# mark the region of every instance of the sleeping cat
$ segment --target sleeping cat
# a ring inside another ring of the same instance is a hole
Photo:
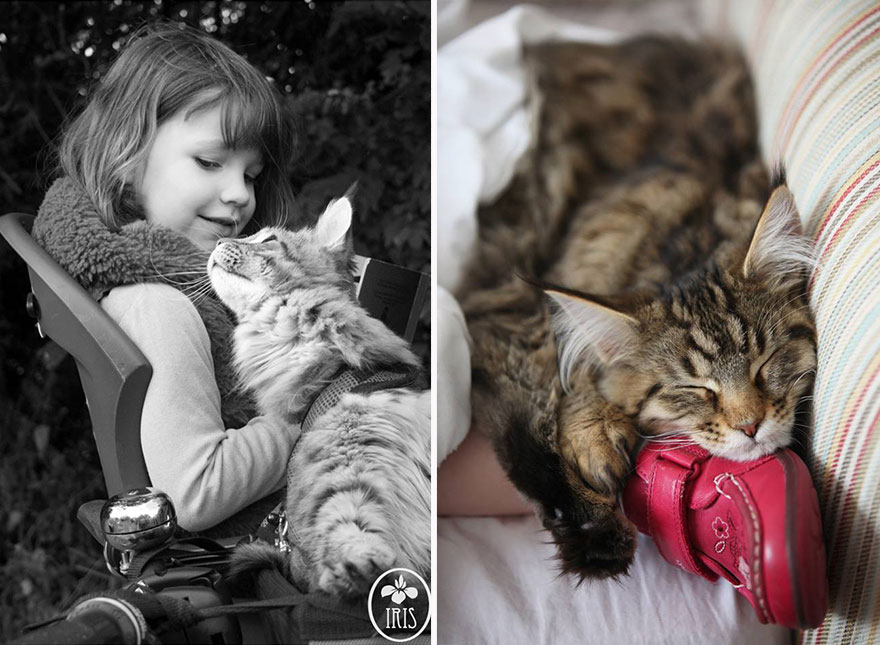
[[[811,388],[816,363],[815,329],[808,307],[805,281],[813,256],[782,172],[769,182],[757,152],[753,94],[745,64],[738,54],[716,44],[647,37],[611,46],[559,43],[534,46],[525,51],[533,140],[504,193],[479,211],[479,242],[458,294],[472,340],[472,404],[474,428],[489,435],[508,477],[529,500],[552,535],[563,570],[583,578],[625,574],[635,552],[636,530],[617,507],[616,496],[629,472],[640,435],[695,442],[718,456],[748,461],[792,443],[797,403]]]
[[[236,315],[235,361],[243,386],[255,394],[261,414],[278,416],[291,423],[303,423],[315,398],[341,371],[356,370],[353,374],[395,371],[404,375],[393,388],[374,391],[361,385],[342,395],[334,405],[326,404],[308,414],[308,422],[289,460],[285,508],[291,552],[287,558],[274,546],[258,542],[237,549],[236,568],[241,571],[250,567],[277,566],[303,591],[316,590],[347,597],[365,594],[376,577],[392,567],[407,567],[427,578],[430,573],[430,393],[402,385],[419,371],[419,363],[408,344],[358,305],[353,286],[349,237],[352,209],[347,197],[331,202],[314,227],[295,231],[269,227],[247,238],[221,240],[209,258],[208,271],[214,290]]]

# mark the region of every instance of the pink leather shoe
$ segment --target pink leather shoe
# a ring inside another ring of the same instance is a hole
[[[672,564],[714,582],[721,577],[732,583],[752,604],[761,623],[777,623],[793,628],[810,628],[820,625],[829,606],[825,551],[817,497],[807,466],[788,448],[751,462],[737,462],[713,456],[696,445],[673,448],[649,441],[636,458],[636,473],[629,479],[623,493],[624,514],[645,534],[652,536],[662,556]]]

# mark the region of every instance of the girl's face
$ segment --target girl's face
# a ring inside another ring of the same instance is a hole
[[[220,237],[233,237],[243,229],[253,215],[256,207],[254,181],[262,169],[262,157],[255,148],[231,149],[224,144],[221,126],[221,108],[217,106],[185,116],[185,109],[159,125],[136,189],[146,213],[147,222],[165,226],[183,234],[202,250],[211,251]]]

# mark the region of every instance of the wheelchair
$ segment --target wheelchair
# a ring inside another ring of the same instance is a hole
[[[95,300],[34,241],[29,232],[34,217],[13,212],[0,217],[0,233],[27,265],[31,288],[25,304],[41,336],[49,338],[74,357],[87,404],[109,500],[95,500],[81,505],[76,517],[104,548],[104,559],[110,571],[128,582],[119,593],[89,598],[75,605],[64,619],[24,635],[18,643],[63,642],[154,642],[157,635],[162,643],[250,643],[361,642],[381,638],[370,620],[365,603],[348,603],[320,594],[300,592],[277,572],[262,571],[257,579],[258,599],[234,597],[224,576],[229,555],[237,540],[210,541],[199,538],[176,538],[173,502],[151,486],[140,443],[140,417],[152,369],[147,359]],[[410,341],[428,290],[428,276],[379,263],[374,265],[386,278],[388,270],[404,271],[410,297],[395,330]],[[385,320],[389,314],[389,302],[373,297],[368,301],[360,300],[370,313]],[[370,267],[375,262],[361,257],[361,285],[367,285]],[[428,629],[406,642],[429,643]],[[392,304],[400,305],[399,290]]]

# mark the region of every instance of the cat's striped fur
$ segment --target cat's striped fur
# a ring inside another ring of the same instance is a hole
[[[636,531],[620,512],[615,497],[629,471],[639,435],[683,435],[714,453],[735,459],[749,460],[792,442],[796,403],[811,388],[815,362],[815,332],[805,292],[811,249],[801,230],[794,202],[781,174],[770,183],[758,157],[752,89],[743,60],[722,46],[651,37],[607,47],[566,43],[535,46],[525,52],[533,111],[533,142],[506,191],[479,212],[480,240],[459,294],[472,339],[472,405],[475,428],[491,436],[501,462],[514,484],[531,500],[555,540],[563,569],[582,577],[619,575],[627,570],[634,551]]]
[[[258,542],[238,549],[235,568],[238,573],[250,567],[279,566],[302,590],[316,590],[347,597],[365,594],[377,576],[393,567],[406,567],[430,577],[430,393],[400,388],[364,394],[347,393],[299,438],[289,462],[285,509],[294,551],[285,559],[276,548]],[[330,204],[314,228],[291,231],[270,227],[241,240],[222,240],[211,255],[209,271],[213,288],[239,319],[235,334],[235,360],[243,385],[255,394],[260,412],[300,424],[311,402],[342,366],[372,371],[395,365],[418,367],[418,360],[405,341],[360,307],[354,294],[348,233],[351,220],[351,205],[345,197]]]

